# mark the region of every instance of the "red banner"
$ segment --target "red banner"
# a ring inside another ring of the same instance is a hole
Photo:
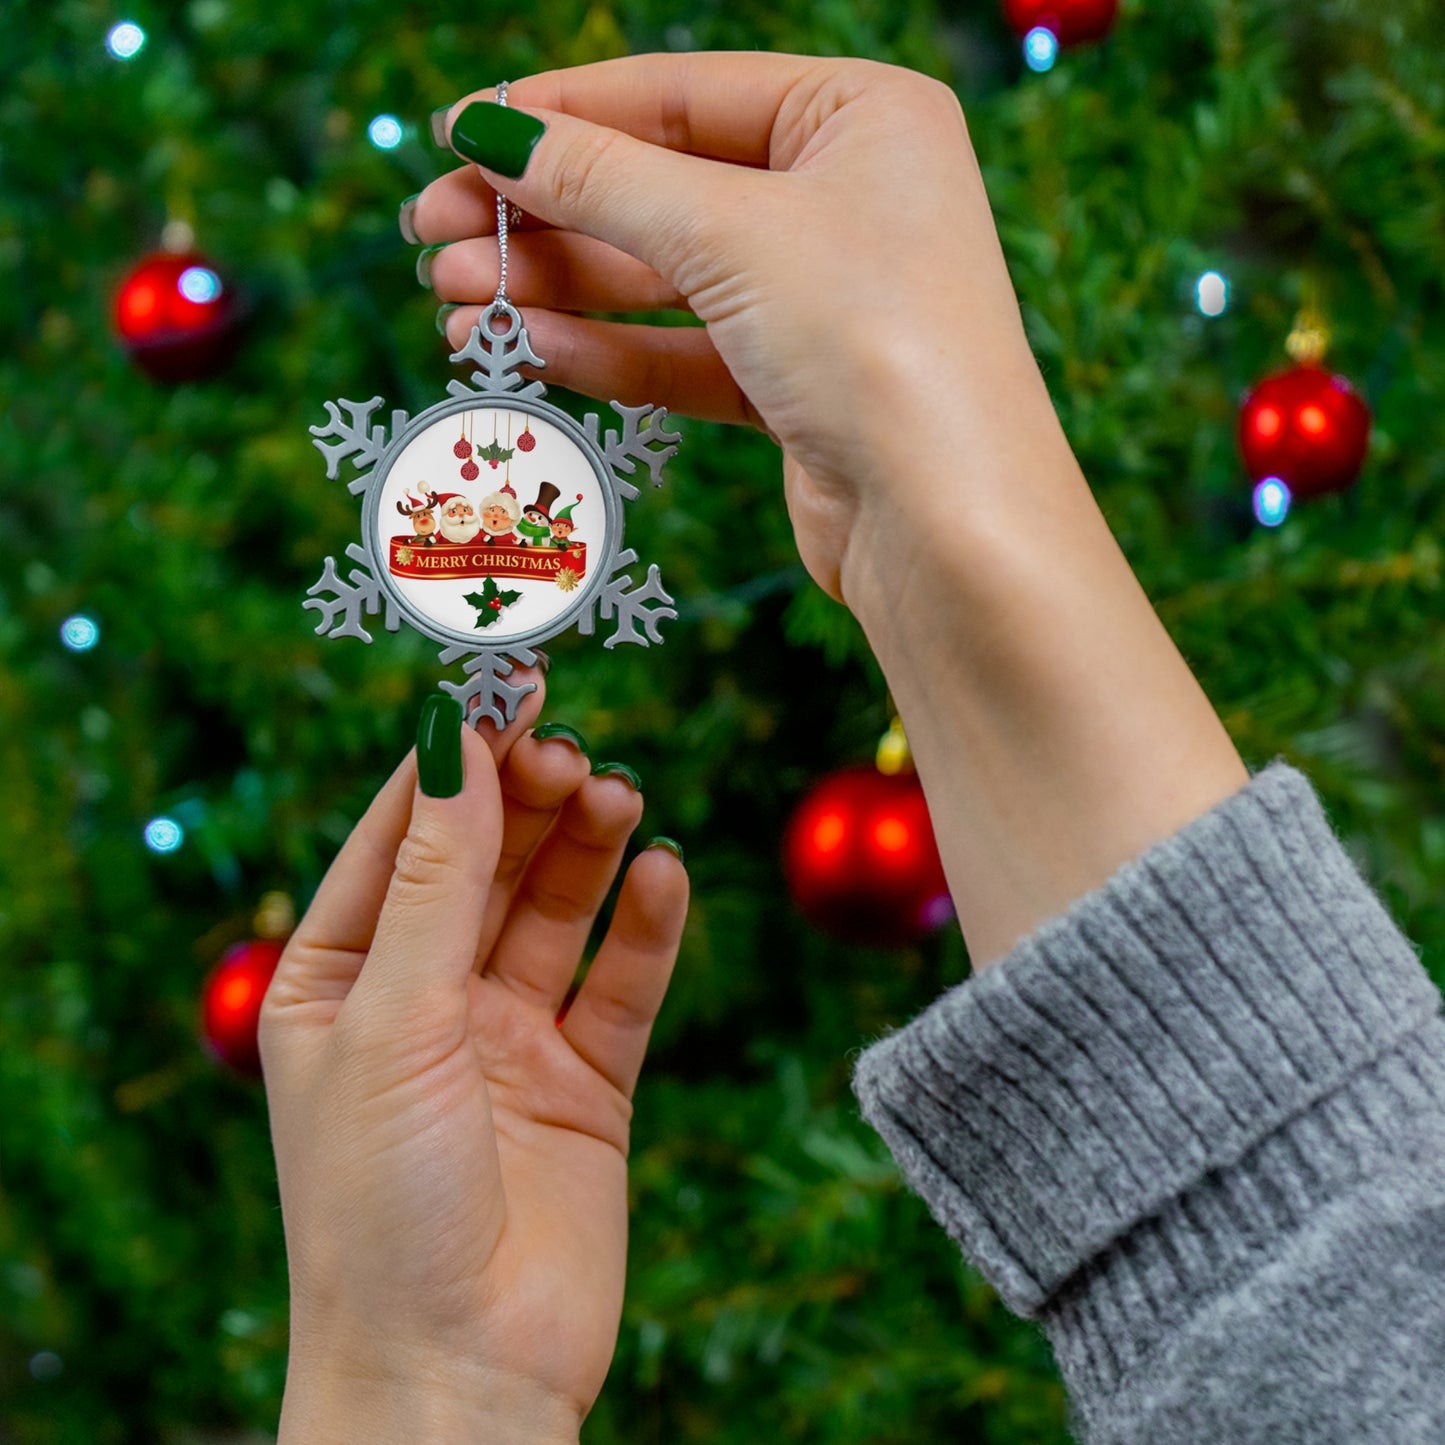
[[[461,544],[438,542],[429,547],[421,545],[415,536],[390,538],[389,570],[393,575],[416,579],[500,577],[554,581],[561,570],[571,570],[579,580],[585,574],[586,542],[571,541],[565,550],[546,543],[540,546]]]

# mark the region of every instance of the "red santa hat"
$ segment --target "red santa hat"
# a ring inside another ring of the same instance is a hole
[[[445,506],[450,500],[460,497],[464,500],[471,501],[460,493],[450,492],[446,492],[438,495],[436,500],[438,506]]]

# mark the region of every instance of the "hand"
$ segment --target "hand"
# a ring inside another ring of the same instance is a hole
[[[870,62],[758,54],[638,56],[521,79],[510,86],[507,103],[545,122],[547,129],[517,181],[468,165],[429,185],[410,212],[415,234],[426,242],[457,242],[430,258],[431,285],[447,301],[485,303],[496,293],[498,258],[494,234],[496,184],[527,214],[511,235],[509,288],[553,380],[589,395],[663,404],[689,415],[764,426],[784,447],[786,496],[801,555],[813,577],[836,598],[845,596],[850,547],[862,536],[874,543],[903,516],[923,528],[956,526],[959,500],[898,466],[898,432],[923,423],[915,392],[927,387],[930,444],[991,470],[986,433],[1006,392],[1012,421],[1023,433],[1058,426],[1029,348],[963,115],[951,90],[914,72]],[[578,311],[625,313],[666,308],[692,311],[706,328],[649,326],[586,319]],[[466,304],[448,318],[448,337],[460,346],[479,312]],[[447,126],[457,149],[456,120],[482,90],[451,107]]]
[[[264,1004],[260,1035],[291,1276],[292,1340],[281,1440],[385,1439],[573,1441],[610,1365],[620,1319],[626,1250],[626,1161],[633,1089],[678,948],[688,892],[682,864],[665,849],[646,849],[629,868],[610,929],[574,1002],[557,1022],[594,921],[642,808],[641,796],[620,776],[589,776],[587,758],[569,742],[522,735],[542,702],[539,690],[507,733],[482,736],[448,719],[437,736],[460,749],[465,782],[455,797],[427,797],[419,787],[414,753],[394,773],[348,840],[286,950]]]

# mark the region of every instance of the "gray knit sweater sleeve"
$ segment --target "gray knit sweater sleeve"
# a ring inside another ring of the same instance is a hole
[[[1279,760],[1211,811],[1122,868],[1104,885],[862,1055],[853,1082],[862,1108],[936,1218],[1015,1312],[1039,1319],[1053,1343],[1082,1441],[1188,1444],[1445,1441],[1445,1033],[1440,996],[1412,949],[1340,844],[1307,777]]]

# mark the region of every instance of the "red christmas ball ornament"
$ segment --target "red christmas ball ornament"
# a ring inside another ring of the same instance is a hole
[[[1052,33],[1061,47],[1101,40],[1110,32],[1117,16],[1118,0],[1003,0],[1006,20],[1020,38],[1025,38],[1036,29],[1042,28]]]
[[[282,941],[260,939],[239,944],[228,950],[206,980],[202,994],[202,1034],[209,1052],[239,1073],[259,1078],[261,1071],[258,1037],[258,1022],[262,1002],[283,951]]]
[[[536,439],[527,426],[523,433],[518,436],[516,444],[518,449],[524,452],[529,452],[536,447]]]
[[[201,379],[220,371],[233,355],[241,312],[232,290],[204,256],[188,251],[158,253],[145,258],[124,278],[115,296],[114,319],[117,335],[131,358],[158,381],[175,382]]]
[[[454,456],[461,460],[466,460],[470,458],[472,453],[472,445],[463,435],[453,446]]]
[[[784,844],[784,868],[792,898],[802,913],[821,930],[848,941],[886,947],[913,943],[955,916],[921,786],[912,772],[888,776],[866,765],[835,772],[814,787],[797,809],[787,829]]]
[[[463,464],[459,470],[461,476],[464,480],[471,481],[475,480],[479,475],[479,468],[474,461],[468,460]]]
[[[1368,408],[1348,380],[1313,362],[1306,362],[1264,379],[1248,393],[1241,407],[1238,429],[1239,446],[1250,476],[1256,483],[1273,476],[1286,483],[1294,497],[1309,497],[1347,490],[1357,479],[1367,451],[1372,419]]]

